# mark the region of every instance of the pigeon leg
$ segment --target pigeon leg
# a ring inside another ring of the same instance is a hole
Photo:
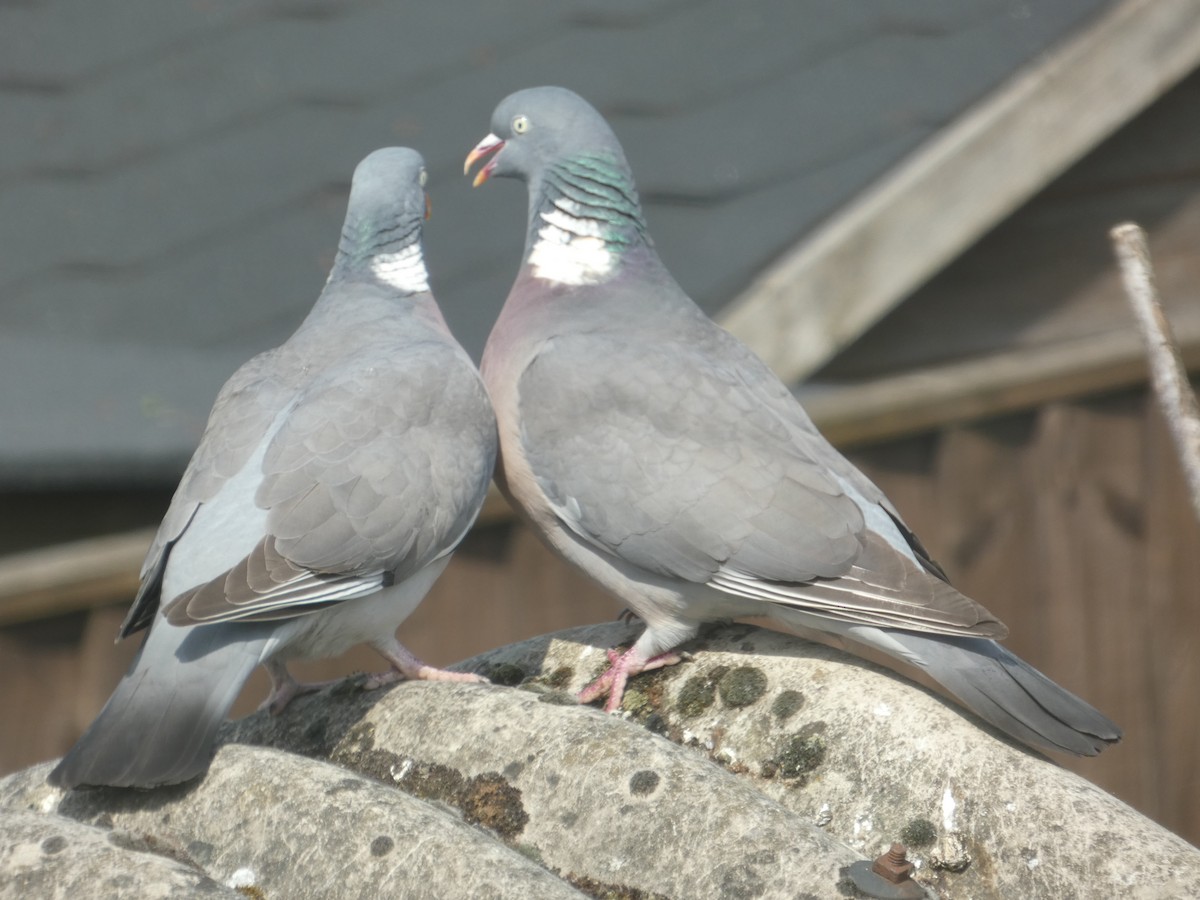
[[[607,650],[610,667],[593,682],[585,687],[578,695],[579,702],[586,704],[607,695],[607,700],[604,707],[605,711],[610,713],[619,711],[628,679],[632,676],[646,671],[650,671],[679,663],[683,658],[675,651],[668,651],[646,659],[642,658],[636,645],[621,655],[614,649]]]
[[[266,710],[273,716],[281,714],[295,696],[316,692],[338,683],[342,679],[335,679],[318,682],[301,683],[293,678],[283,662],[273,659],[264,664],[270,678],[272,686],[271,693],[257,709]]]
[[[364,690],[374,690],[401,680],[453,681],[472,683],[488,683],[488,679],[474,673],[449,671],[427,665],[396,640],[392,639],[374,644],[376,650],[392,665],[392,669],[369,678],[363,685]]]

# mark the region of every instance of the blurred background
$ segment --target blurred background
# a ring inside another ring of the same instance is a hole
[[[0,3],[0,684],[0,774],[64,752],[103,703],[136,647],[111,643],[135,587],[138,565],[221,384],[246,358],[286,338],[314,302],[332,260],[353,165],[379,145],[411,144],[427,156],[433,212],[425,237],[433,287],[455,332],[476,358],[517,267],[524,233],[525,190],[505,180],[472,192],[460,169],[502,96],[517,88],[554,82],[584,93],[608,118],[627,150],[662,257],[691,295],[789,380],[824,430],[886,490],[956,583],[1011,626],[1010,648],[1118,720],[1127,739],[1098,759],[1067,764],[1193,842],[1200,841],[1200,540],[1110,254],[1107,229],[1128,218],[1148,228],[1162,290],[1187,360],[1200,365],[1200,25],[1193,0],[502,0],[448,4],[339,0],[5,0]],[[437,665],[538,633],[615,616],[619,606],[560,563],[495,502],[400,637]],[[371,652],[303,668],[310,678],[380,667]],[[266,694],[261,672],[238,704],[245,713]]]

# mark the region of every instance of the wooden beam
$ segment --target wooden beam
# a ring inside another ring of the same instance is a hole
[[[0,626],[131,601],[138,585],[138,572],[154,534],[154,529],[140,529],[125,533],[71,542],[0,558]],[[492,485],[477,524],[485,525],[507,520],[513,515],[510,506]]]
[[[1122,0],[1077,36],[1041,58],[943,130],[764,273],[726,309],[721,323],[763,357],[787,383],[795,383],[817,369],[1003,218],[1200,64],[1200,21],[1195,0]]]
[[[892,439],[950,424],[1015,412],[1051,402],[1144,384],[1148,371],[1142,340],[1132,326],[1128,332],[1114,332],[1019,349],[846,386],[806,386],[797,395],[821,430],[833,443],[842,446]],[[1186,363],[1193,372],[1200,367],[1200,314],[1174,319],[1175,331]]]
[[[154,534],[153,528],[72,542],[12,555],[0,559],[0,625],[45,618],[132,599],[138,583],[138,571]]]

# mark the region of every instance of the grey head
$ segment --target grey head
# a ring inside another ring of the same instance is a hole
[[[530,203],[526,254],[533,252],[547,223],[565,233],[555,235],[556,241],[568,243],[575,239],[600,241],[609,249],[618,253],[638,245],[651,246],[631,171],[619,142],[604,118],[584,98],[562,87],[540,87],[521,90],[506,97],[496,108],[491,119],[491,131],[467,157],[464,172],[481,159],[487,160],[473,180],[476,187],[493,176],[517,178],[528,183]]]
[[[427,178],[425,162],[418,152],[409,148],[392,147],[374,151],[359,163],[353,174],[347,212],[330,281],[364,278],[380,281],[404,294],[428,291],[428,281],[421,245],[422,225],[428,216],[429,206],[425,188]]]

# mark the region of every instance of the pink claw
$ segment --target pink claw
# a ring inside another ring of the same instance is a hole
[[[301,695],[317,692],[340,682],[340,679],[303,683],[292,678],[283,665],[276,667],[267,666],[272,682],[272,692],[259,706],[259,710],[267,710],[270,716],[278,716],[285,710],[292,700]]]
[[[604,708],[605,712],[612,713],[620,709],[628,679],[634,675],[648,671],[679,663],[682,659],[677,653],[670,651],[655,656],[645,661],[639,660],[634,647],[622,654],[613,649],[605,651],[611,666],[578,694],[578,701],[586,704],[607,695],[607,699]]]
[[[471,683],[488,683],[488,679],[478,674],[466,672],[455,672],[427,665],[395,640],[389,643],[375,648],[392,664],[392,670],[370,677],[364,685],[364,690],[374,690],[401,680],[447,681]]]

